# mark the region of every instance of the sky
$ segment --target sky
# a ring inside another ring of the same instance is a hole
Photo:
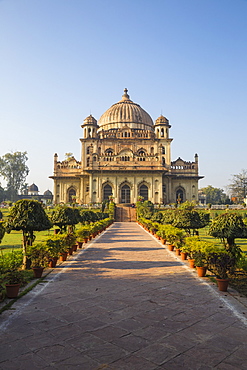
[[[48,189],[53,190],[53,181],[49,178],[53,173],[53,157],[55,152],[62,161],[68,151],[80,161],[80,142],[83,120],[91,113],[97,120],[113,104],[121,99],[124,88],[128,88],[130,98],[148,112],[155,121],[162,113],[171,123],[170,135],[173,139],[172,146],[172,161],[180,157],[187,161],[193,161],[196,152],[199,156],[200,175],[205,177],[199,183],[199,187],[210,185],[224,189],[230,182],[232,176],[247,168],[246,158],[247,118],[247,0],[241,0],[22,0],[0,0],[0,156],[10,152],[27,151],[29,172],[27,179],[28,184],[36,183],[41,194]]]

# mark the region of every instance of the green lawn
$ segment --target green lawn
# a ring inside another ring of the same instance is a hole
[[[13,231],[9,234],[5,233],[4,237],[0,246],[3,250],[4,252],[8,252],[13,249],[21,248],[22,246],[22,232],[20,231]],[[44,237],[45,236],[54,235],[54,229],[51,229],[49,230],[37,232],[34,233],[36,237],[35,241],[42,241]]]
[[[208,226],[204,228],[199,230],[199,232],[200,238],[206,241],[212,241],[218,244],[221,244],[220,239],[217,239],[209,235],[208,234],[209,226]],[[235,239],[235,243],[239,246],[240,246],[243,252],[247,253],[247,239]]]

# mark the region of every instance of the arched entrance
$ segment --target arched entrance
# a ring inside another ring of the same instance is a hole
[[[180,190],[179,188],[176,192],[176,202],[179,204],[184,202],[185,201],[185,197],[184,190],[180,188]]]
[[[144,184],[142,184],[139,189],[139,195],[143,197],[144,200],[148,200],[148,187]]]
[[[121,187],[121,203],[130,203],[130,189],[129,185],[125,184],[125,185]]]
[[[112,187],[108,184],[106,184],[103,188],[103,200],[109,200],[109,196],[113,195],[112,194]]]
[[[68,191],[68,202],[71,203],[75,202],[76,198],[76,192],[74,188],[70,188]]]

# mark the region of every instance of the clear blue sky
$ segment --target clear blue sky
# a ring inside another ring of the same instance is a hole
[[[247,114],[247,0],[241,0],[23,0],[0,0],[0,115],[1,137],[0,156],[12,151],[28,151],[30,173],[26,181],[36,183],[41,192],[53,188],[52,180],[47,178],[53,173],[53,156],[56,151],[62,161],[66,152],[71,152],[80,160],[80,138],[82,134],[81,123],[91,113],[97,119],[114,103],[120,100],[124,87],[128,88],[131,99],[142,106],[155,120],[161,113],[169,119],[172,126],[170,133],[174,140],[172,144],[172,160],[179,156],[185,160],[192,161],[196,152],[199,156],[200,174],[206,177],[200,181],[200,187],[210,185],[223,188],[228,184],[232,174],[236,174],[247,168],[246,158]]]

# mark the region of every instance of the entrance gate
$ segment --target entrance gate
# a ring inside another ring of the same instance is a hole
[[[126,183],[121,189],[121,203],[130,203],[130,188]]]

